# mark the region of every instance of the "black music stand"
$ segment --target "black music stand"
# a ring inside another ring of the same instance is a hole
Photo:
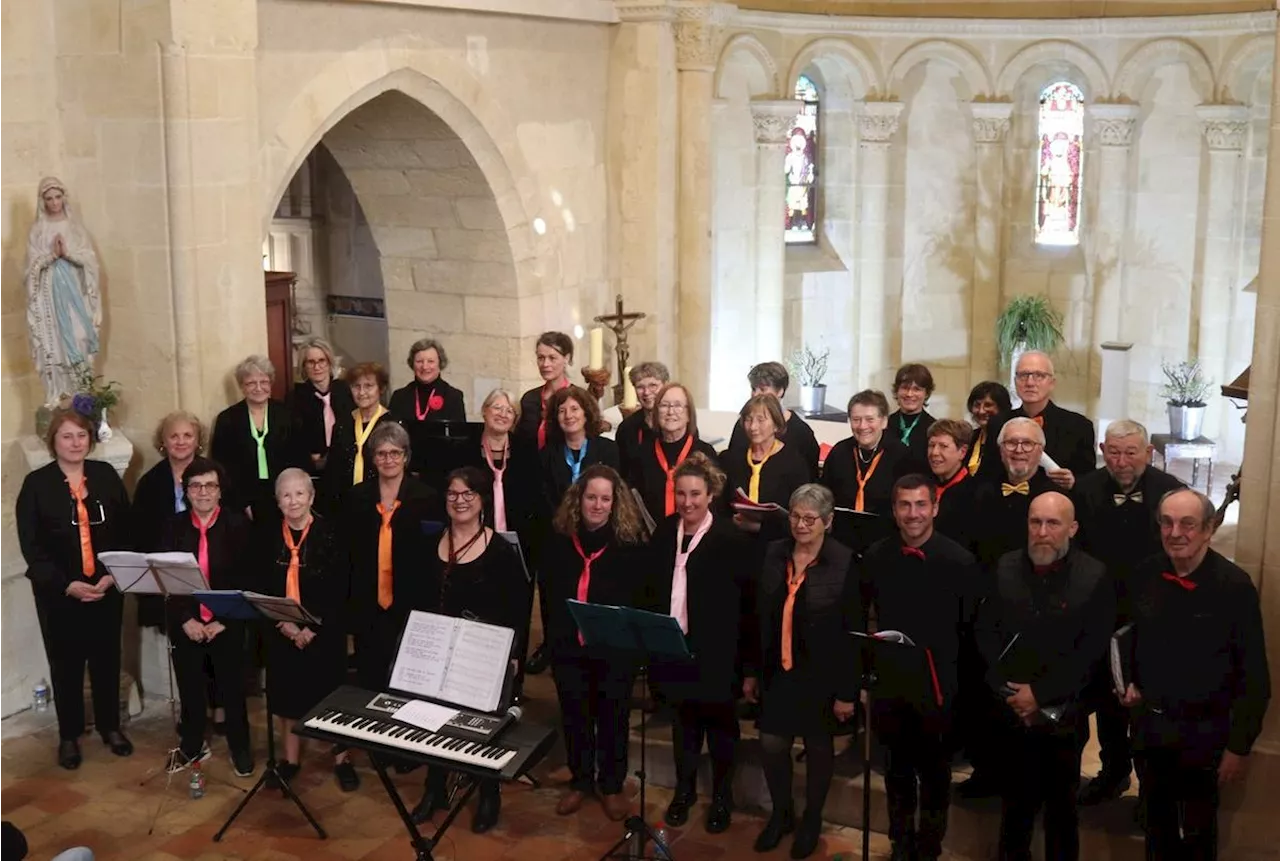
[[[321,622],[293,600],[231,590],[195,593],[195,597],[211,609],[218,616],[249,621],[290,622],[316,628]],[[273,716],[270,703],[269,686],[263,690],[267,721],[267,759],[262,775],[212,838],[214,842],[220,842],[228,829],[252,799],[266,784],[269,779],[274,779],[284,793],[300,811],[321,839],[326,839],[327,834],[281,774],[275,755]],[[265,670],[270,677],[269,657]]]
[[[653,659],[668,661],[688,660],[692,657],[678,622],[674,617],[623,607],[594,604],[569,600],[568,606],[587,646],[593,649],[609,650],[621,657],[638,661],[641,670],[646,672]],[[624,858],[633,861],[674,861],[670,848],[654,831],[646,821],[647,751],[646,713],[643,707],[640,711],[640,728],[641,746],[639,767],[635,773],[640,783],[640,812],[624,821],[624,834],[600,859]],[[645,845],[651,840],[663,855],[645,856]],[[637,839],[638,843],[633,849],[628,846]]]

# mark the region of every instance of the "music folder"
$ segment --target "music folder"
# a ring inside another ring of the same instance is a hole
[[[1133,624],[1129,623],[1118,630],[1113,635],[1110,642],[1110,666],[1114,688],[1118,696],[1123,697],[1129,684],[1133,679],[1132,667],[1133,663],[1134,639]]]
[[[111,575],[118,590],[126,594],[150,594],[166,596],[185,596],[208,588],[208,583],[193,553],[180,551],[172,552],[138,553],[131,551],[104,551],[97,556]]]
[[[674,617],[628,607],[587,603],[568,598],[568,608],[587,646],[596,649],[604,649],[670,661],[692,658],[686,639]]]
[[[230,590],[205,590],[192,593],[194,598],[207,607],[219,618],[251,621],[263,618],[275,622],[290,622],[301,627],[319,627],[323,622],[291,598],[267,595],[250,591]]]
[[[875,680],[873,688],[876,699],[883,701],[898,701],[925,710],[943,706],[943,696],[932,653],[929,649],[918,645],[906,635],[896,631],[887,631],[875,633],[851,631],[859,648],[864,672],[873,672]]]

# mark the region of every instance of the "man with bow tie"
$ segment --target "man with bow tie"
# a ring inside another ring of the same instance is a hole
[[[900,631],[915,643],[915,651],[903,655],[907,680],[920,683],[905,693],[884,691],[873,700],[872,724],[887,750],[885,781],[893,850],[890,861],[932,861],[940,856],[950,798],[951,714],[958,687],[958,666],[961,637],[975,606],[976,564],[973,556],[957,543],[933,529],[938,510],[937,485],[930,476],[911,474],[899,478],[892,487],[892,512],[898,533],[873,543],[862,558],[862,573],[877,631]],[[889,668],[876,668],[882,679],[889,675]]]
[[[1132,678],[1121,701],[1133,710],[1134,746],[1142,755],[1147,806],[1146,824],[1147,858],[1216,859],[1219,788],[1242,779],[1251,748],[1259,733],[1270,698],[1269,673],[1258,593],[1247,573],[1210,548],[1215,512],[1213,504],[1204,494],[1185,488],[1167,493],[1159,502],[1158,521],[1163,552],[1143,563],[1135,573],[1132,610],[1134,619]]]
[[[1036,497],[1029,506],[1026,549],[1008,553],[998,561],[994,591],[978,612],[977,641],[987,667],[987,684],[1004,698],[1004,745],[1005,768],[999,852],[999,861],[1030,861],[1034,820],[1043,808],[1045,859],[1073,861],[1079,857],[1077,794],[1080,778],[1080,741],[1088,717],[1080,702],[1096,661],[1106,652],[1113,625],[1116,601],[1103,564],[1075,547],[1071,539],[1077,533],[1074,506],[1067,496],[1052,490]]]
[[[1184,486],[1175,477],[1148,465],[1152,450],[1146,428],[1136,422],[1125,420],[1109,423],[1101,447],[1105,466],[1079,480],[1074,491],[1080,530],[1077,540],[1082,549],[1105,564],[1116,591],[1118,629],[1131,621],[1129,589],[1132,573],[1145,559],[1162,550],[1156,516],[1158,503],[1164,494]],[[1130,786],[1130,772],[1133,764],[1129,736],[1128,714],[1113,694],[1109,663],[1105,659],[1097,665],[1090,693],[1091,709],[1095,709],[1102,764],[1101,772],[1081,791],[1080,804],[1093,805],[1118,797]]]

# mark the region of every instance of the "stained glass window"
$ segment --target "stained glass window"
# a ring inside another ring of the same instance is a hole
[[[1038,184],[1036,200],[1036,244],[1064,246],[1077,245],[1079,241],[1079,227],[1084,111],[1083,95],[1079,88],[1068,82],[1057,82],[1045,88],[1040,95],[1039,121]]]
[[[793,123],[784,162],[786,187],[785,208],[785,240],[787,244],[811,243],[816,240],[817,207],[816,162],[819,112],[819,97],[816,85],[808,76],[800,75],[796,81],[795,98],[803,104]]]

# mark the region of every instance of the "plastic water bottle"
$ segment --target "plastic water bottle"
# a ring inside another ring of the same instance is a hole
[[[191,764],[189,785],[190,795],[191,799],[198,799],[204,797],[206,790],[206,781],[201,762],[197,761]]]
[[[660,822],[655,824],[653,830],[655,838],[655,842],[653,852],[653,858],[665,861],[671,858],[670,849],[670,842],[674,835],[672,831],[666,827],[664,823]]]
[[[50,694],[48,682],[42,677],[33,689],[33,707],[35,712],[40,713],[47,712],[50,701]]]

